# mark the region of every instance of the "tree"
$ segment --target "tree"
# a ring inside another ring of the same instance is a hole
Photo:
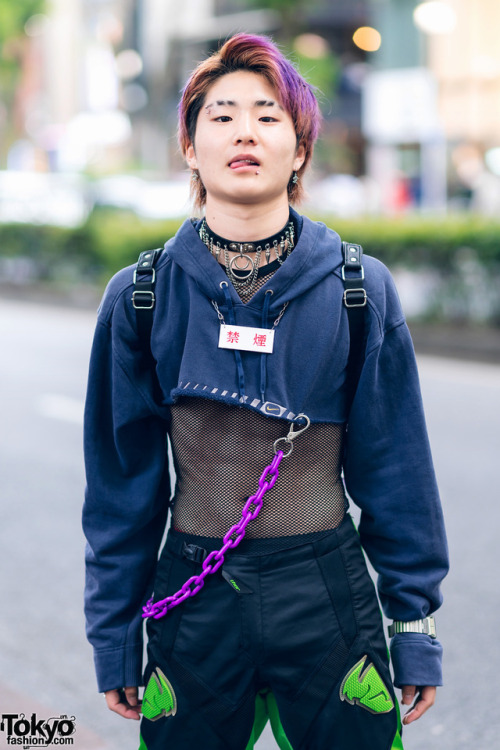
[[[308,28],[307,12],[312,10],[315,0],[246,0],[252,5],[262,9],[274,10],[282,20],[281,27],[276,36],[288,57],[294,62],[297,68],[307,81],[315,87],[321,108],[329,109],[335,93],[340,66],[337,58],[324,39],[324,47],[313,52],[314,40],[312,45],[304,42],[304,35],[310,38],[316,36],[307,34]]]
[[[6,41],[23,35],[26,22],[34,15],[42,12],[45,4],[44,0],[15,0],[15,3],[10,0],[0,0],[0,44],[2,48]]]
[[[2,109],[0,113],[0,125],[3,118],[3,128],[9,135],[14,129],[14,105],[17,87],[22,75],[23,64],[29,43],[29,38],[26,34],[25,29],[27,22],[36,14],[41,14],[45,7],[45,0],[0,0],[0,88],[1,94],[0,105]],[[2,151],[5,151],[5,138],[2,138]]]
[[[285,42],[289,42],[301,31],[304,20],[303,11],[311,6],[315,0],[247,0],[249,4],[255,6],[260,9],[267,9],[272,10],[279,14],[282,24],[280,34]]]

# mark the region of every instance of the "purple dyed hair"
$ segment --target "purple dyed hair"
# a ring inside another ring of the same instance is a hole
[[[275,89],[280,103],[292,118],[297,138],[297,146],[303,144],[305,151],[305,161],[297,173],[300,178],[310,162],[321,121],[320,111],[312,86],[305,81],[292,64],[280,51],[270,38],[241,33],[232,37],[216,52],[197,66],[189,78],[183,90],[178,113],[178,135],[181,151],[184,156],[189,145],[194,143],[197,119],[209,88],[219,77],[241,70],[249,71],[263,76]],[[200,208],[205,204],[206,190],[200,179],[192,182],[192,191],[196,206]],[[288,195],[291,203],[299,203],[303,196],[303,188],[300,179],[295,183],[290,180],[288,187]]]

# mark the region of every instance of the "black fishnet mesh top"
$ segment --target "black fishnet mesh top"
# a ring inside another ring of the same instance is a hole
[[[207,538],[222,538],[231,526],[239,521],[245,500],[258,490],[258,480],[264,469],[273,459],[273,442],[287,433],[287,423],[238,406],[229,405],[205,398],[182,397],[171,408],[171,440],[177,477],[171,524],[176,531]],[[278,482],[266,493],[261,513],[247,526],[246,539],[286,538],[327,531],[337,527],[345,516],[346,500],[340,474],[344,424],[325,424],[311,424],[295,443],[292,455],[280,463]],[[243,302],[247,302],[280,266],[276,260],[260,268],[255,284],[250,294],[244,290],[237,290]]]

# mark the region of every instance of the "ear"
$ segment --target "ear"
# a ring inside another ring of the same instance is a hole
[[[293,165],[294,171],[298,171],[304,163],[306,156],[306,150],[305,146],[303,142],[301,142],[298,147],[296,153],[295,159]]]
[[[187,164],[192,170],[197,169],[198,166],[194,147],[191,142],[187,147],[185,156]]]

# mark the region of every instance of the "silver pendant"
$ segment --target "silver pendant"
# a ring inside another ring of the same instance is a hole
[[[233,277],[235,269],[240,275],[236,276],[236,279],[240,281],[246,281],[253,274],[255,270],[255,266],[253,260],[247,255],[243,254],[232,257],[230,260],[229,263],[229,269]],[[245,260],[247,264],[243,267],[239,266],[237,262],[241,260]],[[241,274],[245,273],[245,275]]]

